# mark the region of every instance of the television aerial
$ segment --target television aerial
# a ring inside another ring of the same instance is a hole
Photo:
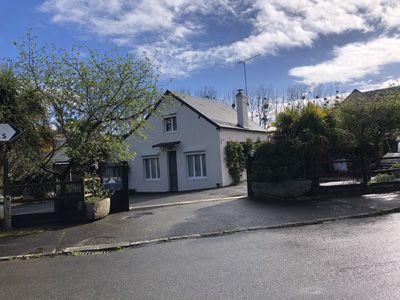
[[[261,55],[262,54],[259,54],[255,55],[249,58],[241,60],[236,63],[241,64],[243,64],[244,78],[245,84],[245,88],[246,94],[248,97],[247,81],[246,66],[246,62],[247,62]]]

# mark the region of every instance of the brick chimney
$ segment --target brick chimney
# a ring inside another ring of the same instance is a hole
[[[242,89],[238,89],[240,90],[237,90],[236,98],[237,112],[237,118],[238,126],[239,126],[243,128],[248,128],[249,126],[248,113],[248,98],[244,93]]]

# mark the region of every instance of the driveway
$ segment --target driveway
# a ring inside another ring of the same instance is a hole
[[[247,187],[246,183],[242,183],[238,185],[220,188],[211,189],[195,191],[184,192],[168,193],[136,193],[130,196],[130,208],[136,208],[145,206],[162,205],[175,203],[180,203],[190,201],[204,201],[206,202],[212,200],[224,199],[228,199],[232,197],[243,197],[247,196]]]
[[[54,202],[53,200],[50,200],[46,201],[31,202],[21,203],[14,203],[12,206],[12,215],[30,214],[45,213],[49,213],[54,212]]]
[[[130,196],[130,208],[137,208],[145,206],[164,205],[174,203],[180,203],[190,201],[206,201],[222,199],[228,199],[232,197],[243,197],[247,195],[247,187],[245,183],[240,184],[240,185],[214,189],[196,191],[169,193],[136,193]],[[20,203],[13,204],[12,211],[13,216],[14,215],[54,212],[54,205],[53,201],[40,201],[42,202]]]

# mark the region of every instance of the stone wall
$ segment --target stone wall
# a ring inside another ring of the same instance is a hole
[[[251,197],[256,199],[275,200],[298,200],[305,197],[311,190],[311,180],[289,180],[281,182],[276,183],[270,182],[250,182],[253,194]]]

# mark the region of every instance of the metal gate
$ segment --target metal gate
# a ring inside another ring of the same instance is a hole
[[[129,170],[127,162],[125,162],[118,164],[104,164],[100,166],[100,176],[102,180],[103,185],[111,192],[111,208],[110,206],[111,213],[126,211],[129,211],[129,193],[128,182]]]

